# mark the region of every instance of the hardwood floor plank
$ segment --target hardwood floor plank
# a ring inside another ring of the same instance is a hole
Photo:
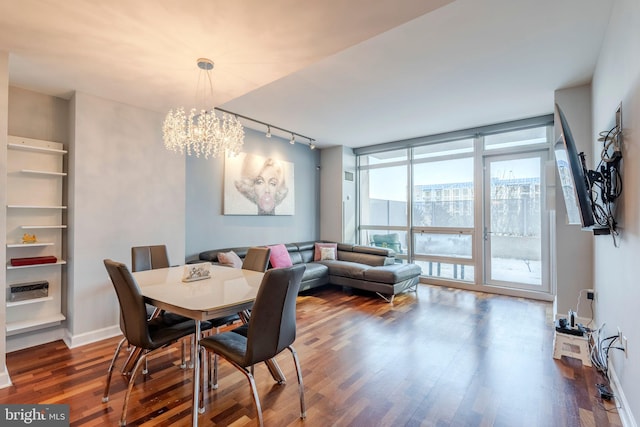
[[[418,293],[400,294],[391,305],[373,294],[356,291],[350,294],[337,287],[327,287],[311,291],[298,297],[298,328],[295,346],[302,364],[308,419],[301,421],[295,370],[289,352],[284,352],[276,358],[288,380],[285,385],[275,384],[264,365],[256,366],[255,377],[266,426],[367,426],[444,426],[621,427],[614,403],[600,400],[595,384],[604,380],[594,369],[583,367],[578,359],[553,360],[553,316],[551,304],[541,302],[424,285],[420,285]],[[0,403],[65,403],[71,405],[71,426],[117,425],[128,380],[118,372],[126,357],[125,350],[120,356],[112,382],[109,402],[101,403],[105,375],[119,337],[69,350],[61,341],[8,354],[6,362],[14,385],[0,391]],[[191,425],[192,371],[179,368],[180,344],[149,357],[149,375],[137,377],[127,418],[129,425],[152,426],[187,426]],[[205,391],[206,410],[199,418],[201,426],[255,426],[256,417],[247,381],[242,374],[221,359],[219,363],[219,389]]]

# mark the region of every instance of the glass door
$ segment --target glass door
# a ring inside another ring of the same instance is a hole
[[[485,284],[509,288],[549,292],[549,273],[548,250],[542,251],[543,246],[549,248],[548,237],[548,221],[544,213],[544,166],[547,152],[541,152],[487,156],[484,160],[484,248]]]

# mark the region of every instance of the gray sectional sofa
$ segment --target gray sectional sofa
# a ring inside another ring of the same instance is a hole
[[[337,243],[336,260],[322,260],[314,261],[315,247],[315,241],[291,243],[285,245],[293,264],[305,263],[306,269],[302,280],[300,292],[327,284],[335,285],[375,292],[387,301],[392,302],[395,295],[408,290],[416,290],[421,270],[418,265],[396,263],[395,254],[392,249]],[[235,247],[231,248],[208,250],[199,254],[199,261],[207,261],[218,264],[218,253],[233,251],[242,259],[246,254],[249,247]],[[319,241],[316,243],[331,243],[333,242]]]

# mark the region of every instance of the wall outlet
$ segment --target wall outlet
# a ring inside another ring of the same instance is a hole
[[[622,333],[620,327],[617,328],[618,334],[618,339],[617,339],[619,346],[625,354],[625,358],[627,358],[627,338]]]

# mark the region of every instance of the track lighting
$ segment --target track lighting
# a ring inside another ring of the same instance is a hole
[[[309,137],[274,125],[239,114],[226,110],[216,107],[213,108],[216,110],[222,112],[235,117],[236,119],[240,118],[260,124],[266,126],[267,129],[265,135],[266,138],[271,138],[272,134],[271,132],[272,128],[280,131],[286,134],[290,134],[291,136],[289,143],[295,146],[296,140],[296,136],[309,140],[309,147],[312,151],[316,148],[315,143],[315,139]]]

